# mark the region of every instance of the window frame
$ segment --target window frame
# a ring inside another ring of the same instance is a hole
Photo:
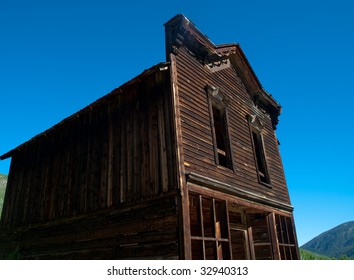
[[[210,120],[213,142],[214,156],[215,164],[219,167],[225,168],[234,172],[234,164],[231,145],[231,140],[229,128],[228,110],[228,106],[229,102],[228,100],[218,87],[212,86],[206,86],[206,90],[208,97],[209,112]],[[225,150],[220,150],[218,144],[217,137],[217,133],[215,123],[214,108],[219,111],[221,116],[223,129],[225,134],[223,138],[224,142]],[[226,153],[222,156],[225,156],[226,164],[221,164],[219,153],[222,154],[221,152]]]
[[[189,192],[189,199],[194,198],[196,204],[195,206],[197,211],[194,214],[198,216],[195,226],[199,227],[199,232],[194,236],[191,229],[190,236],[192,246],[198,242],[200,246],[200,250],[198,259],[213,259],[217,260],[224,259],[232,259],[231,252],[231,241],[229,223],[228,210],[227,201],[192,192]],[[209,221],[211,228],[211,232],[206,233],[206,217],[208,216],[205,211],[207,209],[205,201],[209,201],[211,203],[209,206],[210,216],[211,220]],[[207,244],[214,245],[214,251],[212,256],[207,255]],[[190,201],[190,205],[192,205],[192,201]],[[220,207],[216,207],[218,203]],[[193,248],[191,248],[192,252]]]
[[[257,116],[253,115],[248,115],[247,117],[249,124],[250,132],[250,136],[252,144],[254,160],[257,173],[258,182],[261,184],[271,188],[272,187],[269,170],[267,161],[267,157],[262,130],[263,130],[263,125]],[[254,134],[257,138],[257,143],[255,143]],[[262,167],[258,166],[261,161]]]
[[[275,214],[275,219],[276,233],[278,241],[279,253],[280,259],[285,260],[293,260],[298,258],[297,243],[294,228],[293,222],[291,217]]]

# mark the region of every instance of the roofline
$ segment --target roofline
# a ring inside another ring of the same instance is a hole
[[[205,47],[208,47],[211,52],[217,53],[221,56],[228,55],[233,52],[237,49],[237,50],[242,57],[246,64],[259,87],[263,88],[257,76],[251,66],[245,54],[239,44],[237,43],[216,44],[211,41],[205,34],[200,31],[194,23],[182,14],[178,14],[163,25],[166,26],[165,27],[174,23],[175,22],[180,21],[180,24],[193,35],[199,41],[203,41]]]
[[[263,87],[257,76],[249,62],[243,50],[238,43],[235,46],[240,54],[240,58],[241,56],[243,60],[245,65],[251,74],[251,76],[254,80],[254,82],[265,97],[275,108],[279,108],[280,112],[279,111],[279,115],[281,111],[281,106],[270,93],[267,92]]]
[[[136,83],[138,83],[141,79],[146,77],[158,71],[164,71],[169,66],[170,62],[161,62],[145,70],[140,74],[127,82],[123,84],[119,87],[113,90],[109,93],[98,99],[92,103],[75,113],[59,122],[43,132],[38,134],[29,140],[21,144],[15,148],[0,156],[0,160],[4,160],[13,156],[17,152],[25,148],[29,145],[39,140],[40,138],[45,137],[52,133],[55,130],[61,127],[65,124],[71,121],[75,118],[79,118],[81,115],[106,102],[115,95],[120,94],[129,87]]]
[[[264,89],[262,85],[250,64],[242,49],[238,43],[233,43],[216,45],[205,35],[187,18],[183,14],[179,14],[164,24],[166,35],[166,55],[168,58],[170,53],[178,54],[178,49],[183,45],[191,50],[200,62],[204,64],[211,62],[217,61],[228,58],[245,85],[247,90],[253,101],[265,106],[271,115],[274,130],[278,122],[278,117],[281,112],[281,105]]]

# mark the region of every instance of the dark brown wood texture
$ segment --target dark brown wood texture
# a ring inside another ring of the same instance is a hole
[[[45,223],[27,227],[7,229],[0,231],[0,258],[4,257],[18,248],[21,258],[26,259],[175,259],[179,259],[178,226],[178,215],[175,197],[177,192],[173,191],[168,193],[162,198],[154,199],[147,202],[141,202],[127,205],[118,209],[105,209],[97,211],[94,215],[84,215],[68,218],[64,220]]]
[[[233,67],[218,71],[213,73],[188,52],[185,48],[180,48],[176,58],[178,77],[177,76],[179,93],[185,166],[186,173],[194,172],[229,184],[282,202],[290,204],[288,192],[284,176],[281,159],[279,153],[277,141],[270,117],[260,109],[256,107],[242,82]],[[234,165],[233,170],[215,164],[215,160],[210,115],[208,105],[208,97],[205,91],[205,85],[218,86],[229,101],[227,109],[231,149]],[[271,187],[260,184],[258,180],[249,124],[246,118],[249,114],[258,116],[264,126],[263,131],[266,159],[268,164]]]
[[[39,223],[94,212],[100,209],[123,206],[127,203],[150,199],[177,188],[177,177],[175,169],[173,122],[171,115],[171,89],[169,72],[165,66],[163,70],[158,67],[148,75],[143,75],[92,104],[48,131],[27,144],[13,153],[10,173],[1,224],[2,228]]]

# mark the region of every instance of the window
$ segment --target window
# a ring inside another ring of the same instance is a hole
[[[227,132],[226,121],[225,110],[221,110],[215,106],[213,104],[212,107],[212,111],[214,126],[215,139],[217,164],[231,169],[230,153],[229,153]]]
[[[249,124],[250,122],[251,132],[251,137],[253,145],[254,154],[258,177],[259,181],[264,184],[270,185],[270,179],[267,166],[264,146],[263,142],[262,129],[263,126],[260,120],[255,116],[248,116]]]
[[[256,160],[257,170],[259,179],[262,183],[269,184],[270,184],[270,182],[267,168],[266,163],[264,149],[263,143],[262,134],[255,131],[252,131],[252,138],[254,147],[254,151]]]
[[[192,259],[207,259],[211,260],[216,259],[231,259],[227,215],[227,210],[226,203],[227,202],[195,194],[189,194],[190,204],[190,221],[191,233],[192,255]]]
[[[277,236],[279,244],[280,258],[283,260],[287,260],[298,259],[298,253],[297,255],[296,245],[293,226],[291,218],[279,215],[275,215],[276,221],[276,226]]]
[[[214,146],[215,160],[216,164],[227,168],[232,169],[233,168],[231,152],[229,135],[228,131],[227,112],[226,108],[227,102],[224,97],[221,93],[219,88],[207,86],[207,90],[209,97],[210,110],[212,130]]]

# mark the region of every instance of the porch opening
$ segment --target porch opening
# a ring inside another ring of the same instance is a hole
[[[257,209],[230,202],[226,200],[190,192],[189,194],[190,206],[190,225],[191,253],[192,259],[227,259],[244,260],[253,259],[260,260],[283,259],[298,259],[298,254],[292,221],[291,217],[285,216],[268,211],[264,211]]]

